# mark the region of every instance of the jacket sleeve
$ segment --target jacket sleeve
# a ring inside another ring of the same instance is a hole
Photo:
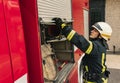
[[[85,53],[88,54],[90,54],[93,48],[93,45],[91,41],[86,40],[83,36],[78,34],[76,31],[72,30],[73,29],[69,26],[64,26],[62,29],[62,33],[66,36],[67,40],[71,42],[71,43],[75,45]]]

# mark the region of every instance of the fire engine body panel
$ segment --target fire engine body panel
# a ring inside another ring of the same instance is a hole
[[[0,29],[1,27],[0,35],[2,35],[0,38],[0,83],[43,83],[47,82],[64,83],[68,82],[71,83],[78,83],[78,66],[77,62],[82,52],[64,38],[63,35],[57,32],[57,28],[51,19],[54,17],[61,17],[65,22],[69,23],[69,25],[73,26],[73,29],[84,35],[84,17],[84,13],[83,11],[84,9],[88,11],[88,0],[83,1],[79,0],[60,0],[62,4],[60,6],[60,2],[55,0],[52,1],[48,0],[28,0],[15,0],[0,0],[0,11],[1,9],[0,18]],[[46,65],[51,65],[51,70],[53,70],[53,73],[52,71],[48,71],[49,67],[49,66]],[[54,76],[50,78],[52,79],[47,79],[50,75]],[[48,49],[47,53],[44,51]],[[51,72],[46,74],[45,73],[45,72]],[[48,76],[46,75],[49,74]]]
[[[2,28],[1,31],[1,36],[0,40],[1,38],[0,49],[1,49],[0,54],[0,59],[1,57],[0,62],[1,60],[0,65],[0,83],[12,83],[16,80],[22,76],[27,72],[26,55],[25,43],[24,38],[23,27],[22,23],[20,10],[19,3],[17,0],[12,1],[6,0],[1,0],[0,3],[1,7],[0,7],[2,11],[0,15],[1,15],[0,18],[1,25],[0,26]]]
[[[12,71],[11,66],[10,58],[9,49],[8,42],[6,29],[4,15],[3,5],[2,0],[0,0],[0,11],[1,9],[0,18],[0,28],[1,26],[0,35],[4,38],[0,38],[0,71],[1,69],[0,74],[0,81],[1,83],[5,82],[8,83],[6,82],[12,83],[13,82],[12,75],[11,69]]]

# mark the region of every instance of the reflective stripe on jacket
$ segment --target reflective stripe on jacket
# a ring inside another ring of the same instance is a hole
[[[71,43],[75,45],[86,54],[85,55],[83,58],[83,65],[87,67],[87,71],[91,73],[97,73],[99,74],[105,71],[106,69],[105,60],[106,62],[106,48],[103,44],[102,39],[97,39],[89,41],[85,39],[82,35],[77,34],[76,31],[75,31],[70,28],[72,27],[64,26],[62,30],[63,33]]]

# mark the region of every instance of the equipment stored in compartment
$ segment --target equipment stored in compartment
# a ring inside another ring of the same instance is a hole
[[[41,41],[42,43],[41,47],[42,53],[43,67],[45,83],[47,82],[48,83],[63,83],[65,77],[66,79],[68,75],[68,73],[72,68],[74,61],[73,45],[68,41],[67,42],[66,38],[61,34],[62,35],[56,34],[56,31],[52,31],[56,29],[57,30],[58,28],[53,25],[40,24],[41,34],[41,39],[42,37]],[[59,37],[60,35],[61,37],[61,38]]]
[[[64,83],[64,82],[67,77],[73,66],[74,60],[74,52],[73,45],[68,41],[66,39],[62,34],[60,30],[56,26],[52,20],[52,18],[57,17],[63,18],[62,19],[63,21],[71,25],[72,25],[71,5],[71,0],[37,0],[38,6],[38,14],[40,27],[41,43],[42,58],[43,62],[44,80],[45,83]]]

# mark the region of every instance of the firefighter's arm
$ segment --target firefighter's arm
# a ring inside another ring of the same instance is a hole
[[[60,18],[56,18],[52,19],[55,21],[57,27],[61,29],[63,34],[66,36],[67,40],[71,42],[71,43],[75,45],[84,52],[88,54],[90,54],[93,48],[93,46],[92,42],[88,41],[81,35],[80,35],[75,31],[70,27],[72,26],[67,26],[67,24],[63,22]]]

